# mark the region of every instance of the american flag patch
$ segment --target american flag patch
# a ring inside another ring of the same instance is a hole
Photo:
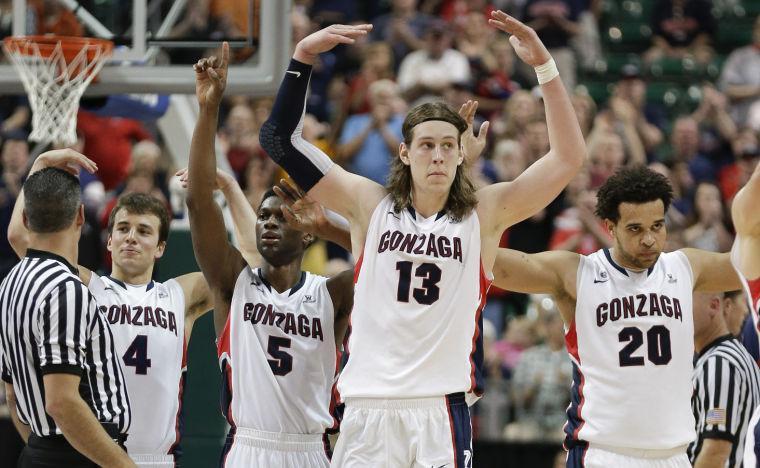
[[[726,423],[726,410],[723,408],[714,408],[709,410],[708,411],[706,417],[706,424],[715,425],[722,425]]]

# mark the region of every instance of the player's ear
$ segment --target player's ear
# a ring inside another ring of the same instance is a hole
[[[81,203],[77,212],[76,219],[75,218],[76,227],[79,228],[84,224],[85,220],[84,205],[82,204]]]
[[[408,165],[406,166],[410,165],[409,158],[409,152],[408,148],[405,143],[406,142],[401,142],[400,145],[399,152],[399,156],[403,164]]]
[[[614,233],[615,223],[611,220],[607,218],[606,217],[603,221],[606,229],[612,237],[614,237]]]
[[[165,251],[166,244],[165,240],[158,243],[158,244],[156,252],[154,256],[155,259],[158,259],[162,257]]]

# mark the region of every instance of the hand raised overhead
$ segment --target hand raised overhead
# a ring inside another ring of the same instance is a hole
[[[534,68],[547,62],[552,57],[534,30],[525,24],[510,16],[500,10],[492,11],[489,24],[511,35],[509,38],[510,43],[521,60]]]
[[[201,107],[208,105],[218,105],[223,95],[226,84],[230,52],[228,43],[224,42],[222,48],[222,53],[221,58],[214,56],[201,59],[193,66],[196,74],[196,95]]]
[[[318,54],[328,51],[340,44],[353,44],[358,37],[366,35],[372,28],[372,24],[348,25],[334,24],[309,35],[300,41],[297,45],[293,57],[299,61],[310,65],[314,63]]]

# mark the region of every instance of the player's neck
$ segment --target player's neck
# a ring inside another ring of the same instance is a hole
[[[78,265],[78,233],[70,232],[62,232],[47,234],[30,232],[28,248],[52,253],[64,258],[73,266]]]
[[[300,279],[302,274],[301,265],[301,258],[282,266],[275,266],[268,263],[264,262],[261,268],[264,279],[280,294],[296,285]]]
[[[726,325],[721,320],[707,329],[695,334],[694,341],[695,349],[698,354],[702,352],[706,347],[717,339],[730,333]]]
[[[130,273],[120,268],[116,263],[112,262],[112,267],[110,276],[115,279],[131,285],[141,285],[149,283],[151,281],[153,272],[153,266],[142,272],[136,273]]]
[[[445,206],[449,196],[448,192],[443,193],[437,192],[427,192],[422,190],[414,189],[412,191],[412,206],[417,213],[422,217],[427,218],[436,214],[443,210]]]
[[[627,270],[638,273],[647,270],[647,268],[643,268],[631,265],[623,258],[622,259],[617,248],[610,248],[610,253],[614,262]]]

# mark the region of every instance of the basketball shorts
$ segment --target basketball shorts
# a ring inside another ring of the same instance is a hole
[[[175,460],[173,455],[151,455],[129,454],[131,458],[139,468],[173,468],[175,465]]]
[[[745,441],[743,459],[743,466],[746,468],[754,468],[758,467],[758,460],[760,460],[760,407],[755,409],[749,423]]]
[[[346,400],[345,410],[331,466],[339,468],[440,467],[455,468],[472,468],[472,443],[470,413],[463,393],[440,397],[417,399],[395,399],[351,398]]]
[[[220,466],[224,468],[244,468],[257,467],[280,468],[328,468],[330,464],[322,434],[296,434],[274,433],[239,427],[232,429],[228,435],[221,457]]]
[[[644,450],[611,448],[611,450],[590,444],[588,447],[576,446],[568,452],[566,468],[607,468],[611,467],[620,468],[691,468],[691,464],[686,453],[686,446],[672,450]]]

